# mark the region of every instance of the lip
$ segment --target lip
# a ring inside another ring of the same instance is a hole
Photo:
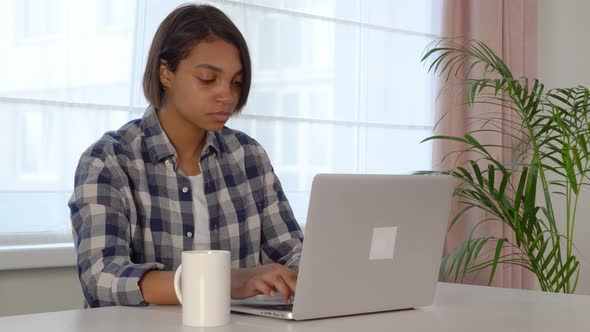
[[[211,113],[209,114],[213,119],[216,122],[223,123],[227,122],[231,114],[232,113],[224,112],[219,112],[215,113]]]

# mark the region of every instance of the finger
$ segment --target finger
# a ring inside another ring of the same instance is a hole
[[[280,274],[284,281],[290,289],[290,291],[294,294],[296,290],[297,273],[293,270],[285,266],[278,264],[273,264],[274,273],[276,273]]]
[[[271,286],[279,292],[282,296],[286,304],[287,303],[288,303],[290,298],[292,294],[291,290],[287,285],[281,274],[276,274],[271,277],[267,282],[270,282]]]
[[[297,273],[291,270],[290,269],[287,273],[283,274],[283,278],[285,282],[290,289],[293,294],[296,292],[297,277]]]
[[[271,297],[274,297],[274,290],[273,286],[266,281],[261,278],[257,278],[252,282],[253,287],[255,290],[264,294]]]

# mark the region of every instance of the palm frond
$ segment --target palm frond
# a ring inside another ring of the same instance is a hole
[[[590,90],[585,87],[562,88],[547,90],[538,79],[515,78],[506,63],[481,41],[456,38],[442,38],[433,42],[427,49],[421,61],[429,64],[428,70],[444,79],[447,85],[441,89],[441,94],[454,90],[464,94],[464,104],[489,106],[485,111],[477,113],[477,108],[468,107],[468,111],[476,113],[467,117],[470,128],[476,128],[459,137],[442,134],[425,138],[423,142],[442,140],[457,142],[461,147],[454,151],[446,151],[443,160],[455,158],[453,166],[444,172],[459,180],[454,195],[463,206],[450,222],[449,229],[462,221],[469,211],[478,210],[485,212],[486,217],[472,226],[468,238],[444,257],[441,267],[443,277],[463,281],[467,274],[487,271],[491,284],[499,266],[505,263],[520,266],[535,274],[543,290],[558,292],[574,292],[578,282],[580,262],[574,254],[573,232],[581,188],[590,185]],[[510,227],[514,235],[514,243],[505,238],[485,237],[474,238],[474,231],[484,222],[500,222]],[[554,197],[563,197],[566,203],[566,231],[560,233],[553,204]],[[483,143],[477,139],[487,134],[507,138],[509,143],[493,144]],[[501,160],[503,152],[508,150],[511,160]]]

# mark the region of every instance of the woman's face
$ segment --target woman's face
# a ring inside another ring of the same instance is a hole
[[[238,48],[218,38],[209,40],[200,42],[194,46],[189,55],[179,63],[175,72],[170,71],[163,63],[160,68],[160,79],[166,90],[163,108],[167,111],[176,111],[181,118],[186,121],[188,125],[208,131],[217,131],[222,129],[237,105],[240,95],[242,80],[242,68]]]

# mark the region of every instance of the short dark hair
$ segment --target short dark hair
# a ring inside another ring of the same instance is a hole
[[[162,106],[162,98],[164,94],[164,88],[160,81],[159,72],[161,61],[165,62],[171,71],[175,71],[180,61],[187,57],[194,46],[207,39],[217,37],[235,46],[239,51],[242,68],[242,81],[240,95],[236,108],[238,112],[243,108],[247,101],[251,83],[251,65],[249,51],[244,37],[232,21],[218,8],[208,5],[185,4],[178,7],[165,18],[157,29],[150,48],[143,78],[143,88],[145,96],[149,103],[158,109]]]

